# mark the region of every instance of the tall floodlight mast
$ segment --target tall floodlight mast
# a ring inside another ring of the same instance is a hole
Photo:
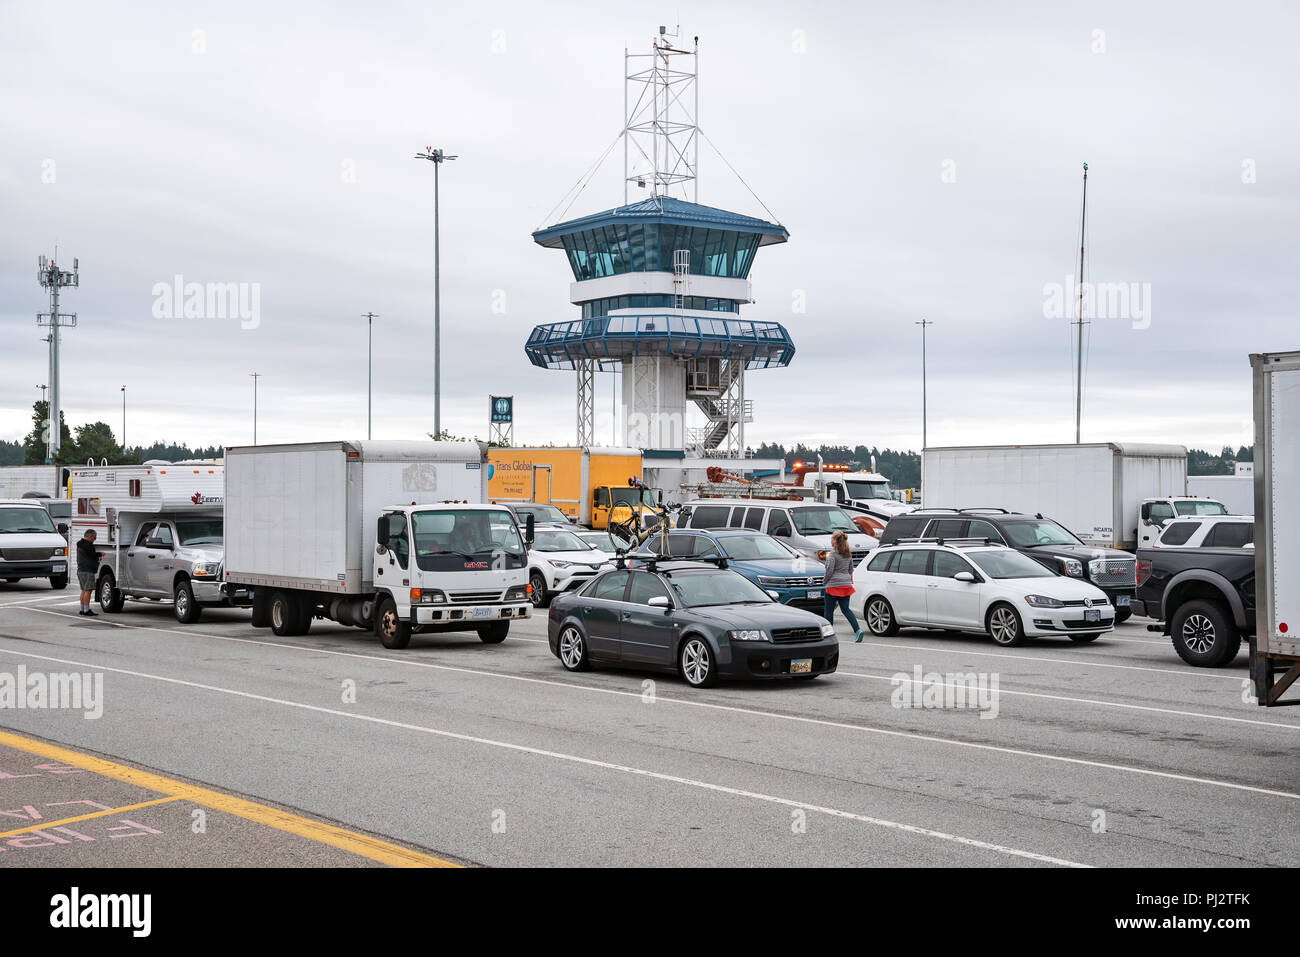
[[[37,313],[38,326],[49,326],[49,378],[50,402],[47,408],[47,433],[50,437],[47,444],[46,463],[54,463],[57,459],[61,443],[61,394],[60,357],[61,327],[76,327],[76,314],[60,314],[59,309],[59,290],[64,287],[79,287],[79,261],[74,258],[72,272],[61,270],[54,261],[43,256],[39,258],[38,279],[41,286],[50,292],[50,312],[46,314]]]

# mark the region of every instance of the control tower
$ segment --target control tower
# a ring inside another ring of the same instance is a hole
[[[563,250],[573,275],[569,300],[581,309],[579,319],[535,326],[524,347],[532,364],[577,372],[577,445],[596,445],[594,406],[596,370],[620,369],[624,446],[644,449],[680,450],[692,457],[733,457],[745,454],[744,427],[752,418],[752,401],[745,397],[746,371],[789,365],[796,349],[781,323],[741,319],[740,308],[753,301],[749,276],[758,248],[787,241],[789,232],[778,223],[698,204],[698,37],[692,49],[678,49],[663,27],[649,54],[625,54],[624,205],[543,228],[532,234],[539,246]],[[649,190],[648,196],[628,203],[632,188]]]

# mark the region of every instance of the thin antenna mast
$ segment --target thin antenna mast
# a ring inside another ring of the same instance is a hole
[[[654,198],[680,192],[683,199],[691,196],[698,202],[698,182],[690,193],[686,184],[696,180],[699,155],[698,36],[690,50],[675,46],[677,34],[668,34],[666,26],[661,26],[648,54],[632,54],[625,49],[624,158],[624,203],[628,202],[630,184],[644,189],[648,184]]]

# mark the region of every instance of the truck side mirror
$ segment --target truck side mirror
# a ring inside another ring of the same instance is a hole
[[[1149,524],[1150,520],[1150,512],[1151,508],[1150,503],[1144,503],[1141,507],[1140,516],[1143,521]]]
[[[389,543],[389,524],[387,515],[381,515],[377,521],[377,531],[376,529],[377,544],[383,547],[387,547]]]
[[[531,546],[535,538],[535,517],[531,512],[526,516],[525,531],[525,541],[528,546]]]

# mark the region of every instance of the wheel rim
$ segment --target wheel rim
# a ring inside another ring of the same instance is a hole
[[[106,607],[112,603],[112,595],[113,587],[110,579],[105,578],[101,583],[100,590],[100,604]]]
[[[530,596],[532,604],[536,607],[540,607],[544,599],[545,593],[545,580],[539,576],[536,576],[530,580],[532,587],[532,592]]]
[[[1001,608],[994,611],[990,620],[990,628],[994,640],[1000,643],[1005,643],[1015,638],[1018,632],[1018,627],[1014,613],[1009,609]]]
[[[1216,635],[1214,625],[1205,615],[1193,614],[1186,619],[1182,628],[1182,636],[1186,647],[1191,651],[1202,654],[1207,653],[1213,646]]]
[[[188,595],[183,588],[177,591],[175,598],[176,608],[178,615],[185,616],[188,612]]]
[[[575,628],[568,627],[561,634],[559,644],[560,657],[563,663],[570,668],[576,668],[581,664],[583,657],[583,646],[582,637]]]
[[[692,639],[686,645],[683,651],[682,661],[683,671],[689,683],[697,685],[705,680],[709,672],[710,660],[707,646],[697,639]]]
[[[390,609],[386,609],[381,616],[381,632],[384,637],[391,639],[394,635],[396,631],[396,615],[394,610]]]
[[[282,602],[278,601],[272,603],[271,613],[273,626],[277,629],[282,629],[284,624],[284,607]]]
[[[881,634],[888,629],[892,617],[888,606],[884,601],[877,600],[870,603],[867,614],[868,626],[873,633]]]

